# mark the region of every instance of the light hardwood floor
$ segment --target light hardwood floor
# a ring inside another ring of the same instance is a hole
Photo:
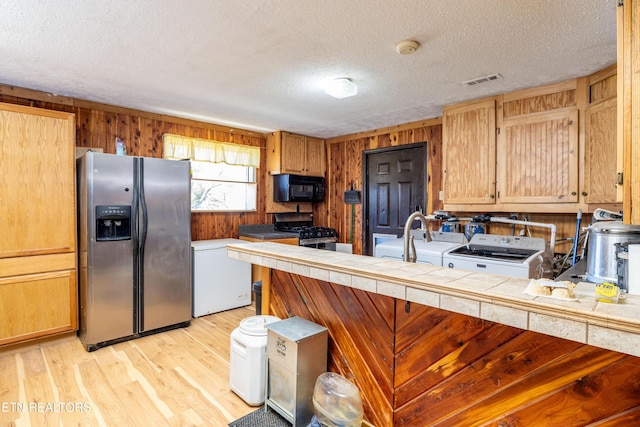
[[[254,307],[250,306],[193,319],[190,326],[116,344],[88,353],[74,335],[43,343],[0,349],[0,426],[225,426],[230,422],[257,409],[248,405],[229,389],[230,334],[244,318],[255,315]]]

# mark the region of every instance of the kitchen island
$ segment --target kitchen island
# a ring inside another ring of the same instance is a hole
[[[263,291],[270,294],[269,305],[262,310],[283,318],[296,314],[329,328],[329,370],[342,373],[360,388],[365,406],[365,419],[376,426],[455,425],[587,425],[598,420],[608,420],[607,425],[631,425],[640,421],[640,297],[631,295],[623,304],[596,303],[592,298],[564,301],[523,293],[530,280],[369,257],[272,243],[254,243],[247,245],[228,245],[229,256],[261,266],[270,279]]]
[[[238,235],[240,240],[244,240],[252,242],[261,242],[274,241],[278,243],[292,245],[298,245],[298,235],[294,233],[278,231],[276,231],[273,224],[251,224],[247,225],[238,225]],[[254,264],[252,267],[252,275],[251,282],[255,283],[262,280],[262,270],[259,265]],[[269,302],[269,295],[265,294],[265,305],[268,306]]]

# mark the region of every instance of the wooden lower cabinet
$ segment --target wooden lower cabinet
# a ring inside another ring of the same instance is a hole
[[[72,113],[0,103],[0,198],[2,202],[0,213],[0,228],[4,233],[0,243],[0,345],[11,344],[77,330],[78,320],[77,285],[76,195],[75,190],[75,117]]]
[[[76,269],[0,278],[0,345],[10,344],[76,330],[78,318],[77,307],[77,284]]]
[[[571,426],[600,425],[615,426],[640,425],[640,358],[521,329],[353,288],[271,269],[271,294],[270,313],[284,319],[296,315],[327,327],[329,332],[329,349],[328,370],[339,373],[354,382],[360,391],[365,409],[365,420],[378,427],[403,426],[535,426],[540,425]]]

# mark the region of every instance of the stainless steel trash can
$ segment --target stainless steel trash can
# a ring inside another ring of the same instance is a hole
[[[267,333],[267,364],[266,405],[276,411],[295,426],[308,426],[314,413],[312,399],[316,378],[327,370],[328,332],[327,328],[299,317],[292,317],[287,319],[279,321],[266,325]]]

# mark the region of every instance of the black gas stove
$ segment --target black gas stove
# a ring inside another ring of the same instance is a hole
[[[337,233],[335,229],[327,227],[313,226],[313,214],[309,213],[278,213],[274,215],[274,227],[275,231],[289,232],[298,234],[300,246],[315,247],[321,249],[335,250],[337,239]]]
[[[295,227],[287,229],[275,229],[278,231],[284,231],[298,233],[300,240],[323,238],[329,237],[330,238],[334,238],[334,242],[336,235],[335,229],[325,227],[315,226],[304,226],[300,227]]]

